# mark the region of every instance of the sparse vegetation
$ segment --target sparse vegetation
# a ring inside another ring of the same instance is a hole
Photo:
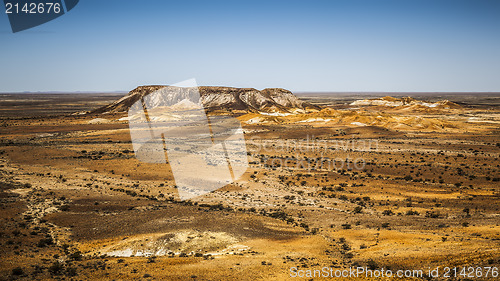
[[[412,112],[379,111],[363,108],[357,112],[338,104],[339,109],[313,113],[332,120],[319,123],[293,123],[308,114],[294,114],[290,116],[266,116],[267,125],[245,124],[247,116],[241,115],[250,167],[239,180],[211,193],[188,200],[180,200],[177,195],[180,189],[167,166],[137,161],[129,139],[123,131],[127,124],[116,121],[100,126],[85,124],[89,116],[57,117],[65,119],[64,129],[55,117],[35,119],[0,118],[0,171],[1,221],[0,242],[5,268],[0,279],[66,280],[86,278],[126,280],[131,279],[219,279],[239,272],[249,274],[249,278],[265,278],[268,271],[281,276],[277,265],[314,269],[330,263],[332,267],[365,266],[372,270],[383,268],[409,268],[409,264],[433,267],[444,255],[452,260],[463,259],[472,264],[495,264],[499,259],[498,253],[483,249],[494,249],[500,237],[493,231],[497,225],[498,203],[498,138],[491,129],[495,125],[479,122],[470,128],[472,134],[462,132],[460,118],[446,120],[437,114],[430,116]],[[435,125],[416,130],[403,126],[396,129],[390,124],[401,116],[418,124],[427,122]],[[366,142],[376,140],[381,148],[349,147],[345,143],[356,141]],[[336,167],[308,169],[307,164],[334,159]],[[262,266],[258,277],[245,269],[256,263]],[[193,262],[197,264],[196,275],[180,271]],[[354,168],[352,160],[358,158],[366,162],[362,170]],[[367,118],[369,126],[350,125],[358,118]],[[130,250],[143,250],[158,247],[166,251],[132,251],[134,258],[128,255]],[[54,135],[40,137],[38,131],[54,131]],[[253,149],[268,141],[269,149]],[[300,170],[293,169],[301,160],[304,164]],[[301,138],[304,134],[315,135],[308,140]],[[378,123],[379,118],[390,120],[386,124]],[[215,272],[207,271],[225,263]],[[416,256],[408,257],[409,252],[419,252]],[[35,133],[31,123],[39,125]],[[180,238],[185,228],[190,232]],[[113,256],[114,251],[127,255]],[[288,140],[293,146],[282,146]],[[459,258],[455,249],[460,245]]]

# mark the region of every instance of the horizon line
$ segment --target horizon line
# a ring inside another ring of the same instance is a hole
[[[334,91],[328,90],[322,91],[318,91],[300,90],[296,91],[288,90],[293,93],[297,93],[302,94],[307,93],[330,94],[339,94],[343,93],[350,94],[372,94],[393,93],[397,93],[426,94],[471,94],[475,93],[486,94],[500,94],[500,91]],[[128,93],[132,90],[121,90],[99,91],[58,91],[24,91],[0,92],[0,94],[99,94],[97,93],[108,94],[115,93],[117,94],[124,93]],[[239,88],[241,87],[221,86],[207,86],[210,87],[222,87]],[[200,87],[208,87],[206,86],[197,86]],[[281,88],[281,89],[289,90],[285,88]]]

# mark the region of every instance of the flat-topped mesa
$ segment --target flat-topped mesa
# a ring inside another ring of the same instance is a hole
[[[286,113],[316,111],[321,108],[301,100],[287,90],[279,88],[268,88],[260,91],[253,88],[241,88],[210,86],[201,86],[197,88],[203,105],[208,112],[221,111],[271,112],[279,112]],[[108,113],[118,113],[127,112],[133,104],[142,98],[154,92],[167,87],[159,85],[151,85],[149,86],[139,86],[120,99],[110,104],[95,110],[91,113],[97,114]],[[181,90],[172,91],[172,96],[166,96],[161,98],[176,100],[180,101],[185,99],[189,100],[193,100],[193,88],[184,88]]]

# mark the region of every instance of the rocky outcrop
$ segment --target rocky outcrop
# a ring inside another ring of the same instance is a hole
[[[164,87],[165,86],[154,85],[152,86],[142,86],[138,87],[130,92],[125,96],[114,102],[108,105],[99,108],[91,112],[96,114],[105,113],[110,113],[127,112],[134,103],[139,100],[143,97],[151,93]]]
[[[251,88],[242,88],[207,86],[202,86],[197,88],[176,88],[174,90],[167,86],[154,85],[150,86],[139,86],[120,99],[106,106],[100,108],[92,112],[96,114],[105,113],[114,113],[127,112],[134,103],[154,92],[160,90],[166,94],[161,96],[162,99],[169,99],[170,104],[174,101],[179,101],[189,100],[193,102],[201,102],[208,112],[215,111],[236,111],[259,112],[273,113],[275,112],[284,113],[303,112],[319,110],[319,107],[303,101],[299,99],[289,91],[281,88],[269,88],[261,91]],[[160,100],[155,102],[161,103]]]
[[[422,101],[409,97],[398,98],[387,96],[382,98],[372,99],[357,100],[349,104],[355,106],[380,106],[396,108],[415,109],[423,109],[427,108],[442,109],[458,109],[462,107],[455,103],[445,100],[440,101],[432,103],[433,102]]]

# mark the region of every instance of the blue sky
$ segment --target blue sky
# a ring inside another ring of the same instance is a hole
[[[101,91],[130,90],[139,85],[152,84],[171,84],[195,77],[200,85],[219,85],[256,88],[281,87],[296,91],[454,91],[500,91],[500,1],[492,0],[391,0],[295,1],[164,1],[82,0],[71,12],[48,23],[22,32],[12,34],[6,14],[0,14],[0,92],[17,91]]]

